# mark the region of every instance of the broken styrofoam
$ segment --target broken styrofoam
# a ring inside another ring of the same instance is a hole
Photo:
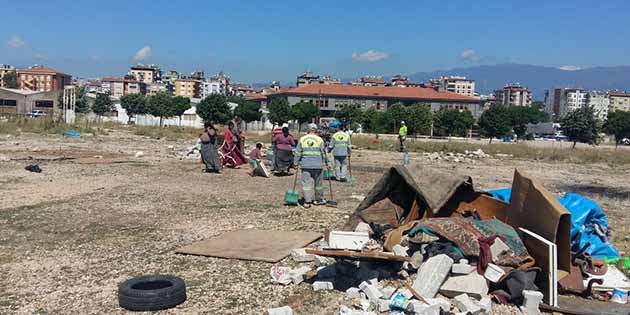
[[[361,250],[365,244],[370,240],[368,232],[359,232],[337,231],[331,231],[329,235],[329,247],[333,249],[342,249],[357,250]]]
[[[382,297],[382,293],[380,291],[376,286],[369,283],[370,282],[363,281],[359,286],[359,287],[366,295],[371,302],[376,303],[377,303],[380,298]]]
[[[291,307],[287,306],[282,306],[284,307],[275,308],[271,308],[267,310],[267,315],[293,315],[293,311]]]
[[[528,290],[522,290],[523,298],[523,304],[521,307],[521,311],[528,315],[536,315],[540,314],[539,305],[543,299],[543,295],[541,292]]]
[[[435,256],[428,259],[419,269],[413,284],[413,289],[424,298],[434,298],[438,291],[450,272],[453,261],[449,256],[442,254]]]
[[[482,309],[466,294],[462,294],[457,296],[453,299],[453,304],[461,311],[466,313],[470,313],[474,314],[479,312]]]
[[[306,248],[296,248],[291,251],[291,256],[295,262],[310,262],[315,260],[315,255],[306,253]]]
[[[476,273],[472,273],[468,275],[454,276],[449,278],[440,288],[440,293],[448,297],[454,297],[463,294],[467,294],[478,299],[487,295],[489,288],[486,279],[482,276]]]

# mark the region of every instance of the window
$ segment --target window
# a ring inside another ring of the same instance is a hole
[[[54,107],[54,101],[42,100],[38,100],[36,101],[35,102],[35,106],[38,107],[46,107],[50,108]]]
[[[10,106],[14,107],[17,106],[17,102],[16,100],[12,100],[4,99],[5,100],[0,99],[0,105],[5,106]]]

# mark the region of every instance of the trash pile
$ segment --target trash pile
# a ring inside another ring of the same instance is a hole
[[[600,247],[576,241],[576,234],[600,237],[600,244],[611,246],[603,212],[579,218],[582,226],[571,220],[571,215],[555,197],[534,180],[516,170],[508,199],[499,200],[486,192],[475,191],[470,177],[453,175],[418,166],[411,168],[397,166],[391,168],[375,185],[341,229],[332,231],[314,248],[294,249],[291,256],[299,265],[294,268],[275,266],[271,269],[272,281],[286,285],[306,282],[311,284],[314,291],[335,290],[346,293],[339,310],[339,315],[405,314],[489,314],[499,304],[517,306],[523,314],[540,314],[541,310],[563,312],[569,306],[558,294],[569,294],[598,301],[623,300],[622,294],[630,290],[630,281],[616,268],[590,255],[601,252]],[[573,195],[571,202],[580,204]]]
[[[481,159],[492,157],[490,154],[486,154],[482,149],[477,149],[479,150],[471,151],[465,150],[465,153],[441,152],[424,152],[422,156],[430,160],[439,161],[445,161],[457,163],[472,163],[476,160]]]

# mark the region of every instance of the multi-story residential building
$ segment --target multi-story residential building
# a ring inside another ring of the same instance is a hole
[[[300,86],[308,84],[341,84],[341,81],[329,75],[325,75],[321,77],[313,74],[309,69],[305,73],[297,77],[296,86]]]
[[[399,75],[394,75],[391,79],[390,84],[389,82],[388,86],[403,87],[420,87],[421,85],[422,84],[412,82],[410,81],[409,80],[407,76]]]
[[[591,107],[594,111],[596,115],[599,120],[604,121],[607,119],[610,104],[610,100],[608,94],[604,92],[592,91],[588,91],[586,99],[586,105]]]
[[[133,79],[125,78],[105,77],[101,79],[101,85],[102,91],[109,92],[111,97],[115,99],[120,99],[122,96],[132,94],[141,94],[145,95],[147,92],[147,85],[143,82]]]
[[[531,106],[532,102],[532,92],[528,88],[516,83],[514,84],[510,84],[501,89],[494,91],[495,101],[498,105],[499,104],[506,106]]]
[[[440,92],[430,88],[413,87],[409,88],[376,86],[378,87],[345,85],[307,84],[295,88],[283,89],[274,94],[267,95],[267,98],[285,97],[291,106],[301,101],[307,101],[312,102],[320,109],[321,117],[333,117],[335,111],[348,106],[355,106],[363,109],[374,108],[378,110],[386,110],[389,105],[400,102],[406,105],[422,104],[429,107],[433,112],[445,108],[467,110],[478,118],[483,111],[479,98],[471,97],[449,92]]]
[[[630,93],[620,92],[611,92],[609,93],[610,103],[610,108],[609,106],[610,111],[630,111]]]
[[[250,86],[242,84],[232,84],[231,88],[232,92],[232,95],[243,96],[250,94],[253,94],[259,92],[254,88]]]
[[[565,90],[565,94],[566,106],[564,106],[564,112],[561,107],[561,116],[563,116],[570,112],[586,106],[587,97],[587,93],[584,89],[576,88],[569,88]]]
[[[444,91],[456,93],[458,94],[472,97],[475,96],[475,81],[471,79],[468,79],[464,76],[442,76],[437,80],[433,80],[437,83],[439,91]]]
[[[0,64],[0,87],[3,87],[4,85],[4,81],[3,79],[6,74],[11,72],[15,72],[16,70],[13,66],[2,64]]]
[[[383,77],[379,76],[364,76],[359,79],[359,80],[351,82],[351,85],[356,86],[386,86],[386,82]]]
[[[212,94],[220,94],[225,96],[226,92],[222,83],[217,81],[207,81],[203,82],[202,94],[202,98],[206,98]]]
[[[167,72],[163,74],[162,73],[161,80],[164,82],[169,82],[173,84],[174,86],[174,82],[175,80],[180,78],[180,76],[178,72],[174,70],[171,70]]]
[[[161,80],[161,71],[159,67],[155,65],[145,65],[139,64],[130,68],[129,75],[133,76],[136,80],[144,83],[148,85]]]
[[[17,70],[18,84],[19,89],[44,92],[62,90],[67,85],[71,85],[72,77],[54,69],[42,66],[34,66],[28,69],[23,69]]]
[[[175,79],[175,96],[182,96],[190,98],[202,98],[203,82],[199,80],[185,78]]]
[[[146,92],[149,95],[153,95],[159,92],[165,92],[172,93],[171,89],[172,85],[168,82],[155,82],[151,84],[146,86],[147,87]]]

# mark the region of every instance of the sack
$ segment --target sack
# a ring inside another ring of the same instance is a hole
[[[206,132],[204,132],[200,137],[200,141],[205,144],[211,143],[210,142],[211,140],[209,134]]]

